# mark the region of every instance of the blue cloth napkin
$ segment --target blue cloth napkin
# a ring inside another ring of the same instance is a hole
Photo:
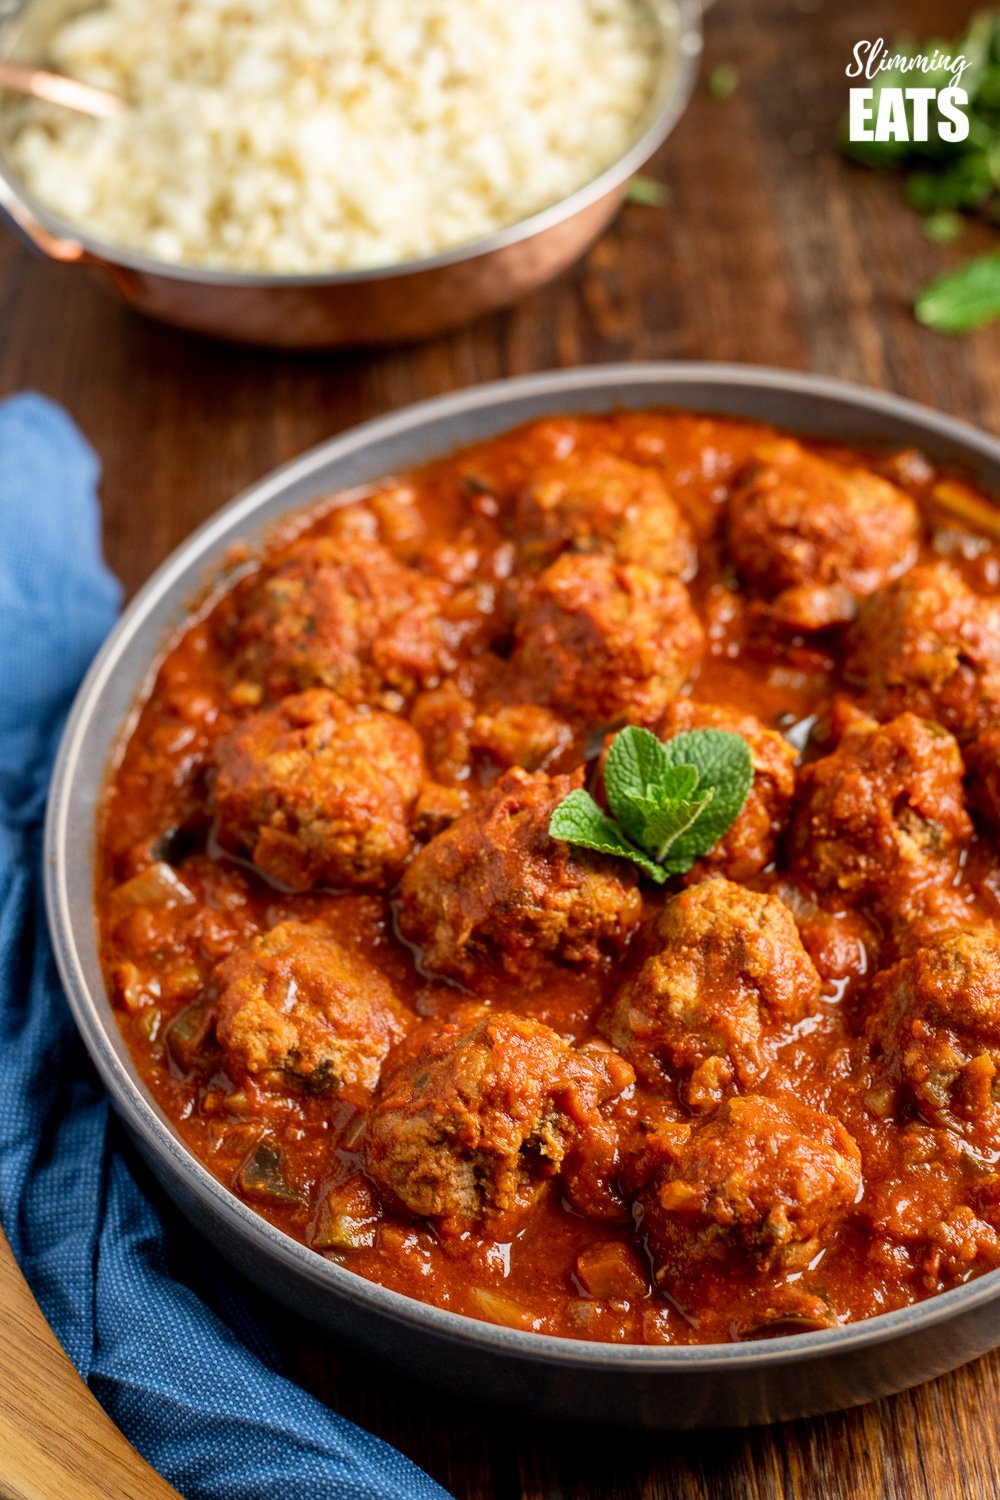
[[[0,1218],[26,1277],[64,1348],[109,1414],[137,1448],[188,1500],[286,1500],[441,1500],[447,1493],[392,1448],[329,1410],[281,1374],[275,1349],[232,1274],[162,1200],[133,1156],[76,1035],[55,970],[41,900],[41,828],[47,784],[61,727],[79,679],[114,619],[121,593],[100,556],[96,458],[61,410],[30,393],[0,404]]]

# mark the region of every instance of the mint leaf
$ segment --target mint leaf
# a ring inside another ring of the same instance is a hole
[[[669,799],[657,807],[652,808],[644,826],[643,835],[638,841],[642,847],[647,848],[660,863],[664,861],[682,834],[686,833],[696,822],[713,797],[713,792],[709,790],[695,800]]]
[[[647,729],[629,726],[615,735],[608,753],[604,775],[609,804],[617,817],[619,804],[628,799],[648,797],[654,794],[664,776],[675,764],[666,753],[664,744]]]
[[[709,76],[707,83],[708,91],[712,98],[721,101],[728,100],[735,92],[739,83],[739,76],[737,68],[732,63],[722,63],[715,68]]]
[[[616,735],[609,750],[603,775],[611,814],[605,813],[589,793],[577,788],[551,813],[549,835],[600,852],[629,858],[660,884],[669,874],[686,872],[698,857],[709,852],[741,812],[752,784],[753,768],[748,744],[740,734],[712,729],[683,732],[664,744],[646,730],[631,725]]]
[[[575,789],[552,812],[548,830],[551,837],[602,853],[631,859],[658,883],[664,883],[667,872],[628,840],[616,823],[605,814],[589,793],[582,789]]]
[[[669,757],[678,765],[693,766],[698,772],[698,795],[713,792],[711,800],[673,844],[662,862],[673,873],[684,873],[700,855],[708,853],[728,830],[743,809],[753,781],[753,765],[749,747],[742,735],[726,731],[707,729],[680,733],[663,746]]]
[[[648,730],[629,726],[615,736],[608,754],[604,774],[605,787],[611,812],[630,840],[645,848],[655,848],[660,841],[651,842],[643,835],[649,818],[664,801],[688,801],[693,795],[698,783],[698,771],[692,766],[673,766],[662,742]]]
[[[640,175],[632,178],[626,189],[626,202],[651,207],[663,207],[669,200],[669,192],[665,185],[653,179]]]
[[[935,243],[948,244],[960,237],[963,229],[963,222],[959,214],[950,209],[943,208],[932,211],[923,220],[923,230],[925,237]]]
[[[936,331],[951,334],[962,334],[979,329],[1000,316],[1000,251],[995,251],[971,261],[935,281],[921,292],[915,301],[915,313],[920,322]]]

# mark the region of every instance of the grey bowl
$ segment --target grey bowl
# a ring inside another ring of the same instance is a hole
[[[104,990],[93,913],[96,807],[105,772],[127,716],[150,679],[151,665],[235,540],[259,537],[278,516],[334,491],[343,491],[544,414],[666,405],[764,420],[817,436],[864,444],[913,445],[1000,493],[1000,442],[954,420],[893,396],[834,381],[760,368],[707,364],[616,365],[489,384],[378,419],[319,446],[248,490],[196,532],[152,577],[124,614],[85,678],[68,723],[55,769],[46,829],[46,873],[49,920],[59,967],[77,1025],[113,1101],[151,1169],[191,1221],[247,1278],[309,1320],[440,1387],[552,1417],[654,1428],[744,1425],[799,1417],[865,1402],[949,1371],[1000,1344],[1000,1271],[917,1305],[849,1326],[745,1345],[660,1348],[580,1342],[496,1327],[422,1304],[359,1278],[280,1233],[223,1188],[185,1148],[137,1076]]]

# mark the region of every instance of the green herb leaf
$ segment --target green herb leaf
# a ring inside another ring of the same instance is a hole
[[[682,873],[715,845],[742,810],[754,776],[749,748],[742,735],[713,729],[685,732],[664,743],[646,730],[631,725],[614,737],[605,765],[604,780],[611,815],[605,813],[587,792],[575,789],[553,812],[549,827],[550,835],[597,851],[630,859],[659,883],[670,873]]]
[[[739,76],[737,68],[733,64],[725,63],[719,65],[710,73],[707,84],[710,95],[715,99],[721,101],[728,100],[735,92],[739,83]]]
[[[740,734],[710,729],[679,733],[663,747],[676,765],[693,765],[698,772],[698,794],[713,791],[712,799],[671,849],[666,865],[674,874],[688,870],[694,860],[712,849],[743,809],[753,781],[753,767],[748,743]]]
[[[956,213],[946,208],[931,213],[925,218],[923,227],[925,236],[934,243],[946,244],[954,241],[961,235],[963,227],[962,218]]]
[[[629,726],[616,735],[609,750],[604,775],[609,804],[615,817],[624,822],[628,815],[631,804],[647,799],[686,798],[693,792],[699,780],[695,767],[677,765],[659,739],[647,729]]]
[[[679,839],[691,829],[712,799],[713,794],[710,789],[702,796],[690,801],[671,799],[652,809],[646,821],[640,844],[651,852],[658,862],[669,861]]]
[[[627,819],[618,816],[617,820],[634,842],[651,851],[659,851],[668,837],[672,839],[691,822],[712,794],[708,793],[705,797],[671,797],[667,792],[661,796],[651,796],[634,799],[627,807]]]
[[[668,877],[663,869],[627,839],[616,823],[605,814],[589,793],[582,789],[575,789],[552,812],[548,830],[551,837],[602,853],[629,858],[656,881],[661,884]]]
[[[958,269],[938,279],[921,292],[915,301],[915,313],[920,322],[937,331],[952,334],[963,334],[977,329],[1000,317],[1000,250],[971,261]]]
[[[661,207],[666,205],[669,200],[669,192],[666,186],[650,178],[642,176],[635,176],[630,181],[626,189],[625,197],[627,202],[650,207]]]

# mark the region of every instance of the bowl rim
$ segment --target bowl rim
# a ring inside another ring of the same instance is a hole
[[[301,288],[348,285],[406,277],[443,270],[503,250],[543,233],[576,216],[620,188],[662,145],[683,113],[694,90],[703,45],[702,0],[642,0],[653,12],[669,12],[668,24],[676,27],[676,53],[645,110],[643,128],[623,153],[596,176],[565,197],[516,222],[477,239],[422,258],[339,271],[295,273],[237,271],[166,261],[103,240],[62,216],[35,196],[0,151],[0,183],[15,202],[25,208],[51,236],[80,246],[90,258],[135,272],[190,284],[246,289]],[[0,5],[0,56],[4,56],[3,38],[33,2],[22,0],[8,13]],[[0,192],[0,215],[2,219],[3,196]]]
[[[555,401],[550,410],[571,413],[574,396],[607,394],[603,410],[614,410],[616,392],[650,388],[650,406],[669,406],[663,386],[677,386],[677,408],[684,409],[684,388],[693,385],[718,387],[734,404],[712,410],[739,416],[741,394],[751,391],[836,402],[905,423],[1000,467],[1000,441],[967,423],[907,399],[848,381],[755,365],[680,361],[603,365],[503,379],[423,401],[370,420],[321,443],[252,484],[198,527],[154,572],[133,598],[96,656],[77,693],[63,733],[51,781],[44,840],[44,880],[49,929],[62,982],[75,1023],[118,1112],[154,1156],[211,1217],[227,1228],[248,1252],[277,1261],[300,1282],[334,1294],[399,1325],[540,1365],[655,1373],[750,1370],[798,1364],[868,1348],[926,1330],[1000,1297],[1000,1269],[908,1306],[845,1325],[743,1344],[653,1345],[603,1343],[503,1327],[424,1303],[365,1279],[281,1232],[225,1188],[180,1140],[136,1072],[104,991],[92,993],[84,970],[71,911],[68,852],[74,841],[74,794],[81,743],[100,706],[101,696],[150,612],[173,590],[187,598],[204,583],[206,568],[217,575],[232,530],[249,524],[268,502],[325,467],[391,437],[403,437],[486,406],[498,413],[528,397]],[[85,909],[92,919],[89,887]],[[166,643],[161,636],[154,662]]]

